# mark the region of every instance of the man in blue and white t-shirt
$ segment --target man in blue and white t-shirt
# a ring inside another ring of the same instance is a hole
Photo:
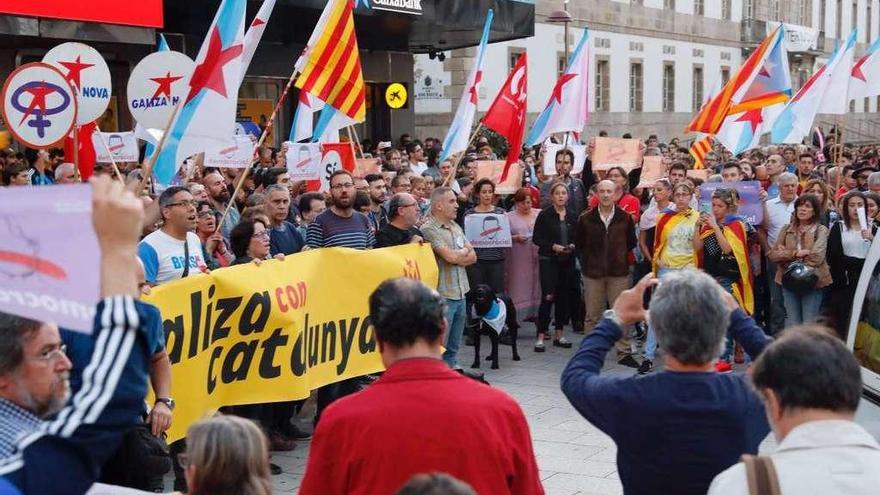
[[[202,272],[207,267],[202,255],[201,241],[193,231],[197,223],[196,202],[187,188],[174,186],[165,190],[159,197],[159,205],[164,222],[162,228],[147,236],[139,243],[138,254],[144,265],[147,283],[157,285]]]

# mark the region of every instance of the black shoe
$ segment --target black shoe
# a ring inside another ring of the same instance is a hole
[[[282,432],[285,436],[294,440],[307,440],[312,438],[312,433],[305,431],[301,429],[296,425],[291,423],[289,427],[285,427]]]
[[[536,343],[534,347],[534,352],[538,352],[541,353],[546,351],[545,347],[543,343]]]
[[[572,343],[564,338],[554,339],[553,342],[553,346],[555,347],[566,348],[566,349],[572,347]]]
[[[270,471],[272,475],[278,475],[282,473],[283,472],[281,467],[273,463],[270,463]]]
[[[633,356],[628,354],[624,357],[618,360],[618,364],[628,367],[633,368],[639,368],[640,364],[633,357]]]
[[[638,368],[637,373],[643,375],[649,373],[653,370],[653,363],[651,360],[645,359]]]

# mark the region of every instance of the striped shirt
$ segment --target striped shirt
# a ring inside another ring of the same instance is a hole
[[[463,231],[459,225],[451,221],[446,224],[442,224],[433,216],[429,216],[420,228],[425,240],[431,243],[434,249],[444,247],[455,250],[461,249],[468,244]],[[447,299],[454,300],[462,300],[470,289],[466,269],[462,266],[449,263],[439,256],[435,256],[439,271],[438,284],[437,289],[440,295]]]
[[[371,249],[375,243],[375,237],[370,219],[365,215],[354,210],[351,217],[342,217],[334,213],[330,208],[318,215],[308,227],[306,239],[308,246],[312,248],[329,247],[343,247],[355,249]]]

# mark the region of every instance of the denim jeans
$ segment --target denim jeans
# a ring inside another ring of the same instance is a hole
[[[454,368],[458,366],[457,357],[461,344],[466,318],[466,299],[446,299],[447,308],[446,313],[447,324],[448,328],[444,345],[446,349],[442,357],[444,361],[451,367]]]
[[[768,326],[771,332],[775,334],[783,329],[786,324],[786,307],[784,303],[784,298],[781,284],[775,283],[775,278],[778,268],[777,264],[768,260],[767,265],[767,274],[771,300],[770,313],[768,320]]]
[[[648,360],[653,361],[656,355],[657,343],[656,336],[651,325],[649,323],[645,345],[643,353],[643,357]],[[664,268],[660,268],[657,273],[657,278],[660,279],[666,274],[672,272],[677,271],[676,269]]]
[[[814,289],[803,294],[799,294],[783,287],[782,289],[785,309],[786,313],[785,324],[785,328],[797,325],[815,322],[819,314],[824,292],[824,289]]]

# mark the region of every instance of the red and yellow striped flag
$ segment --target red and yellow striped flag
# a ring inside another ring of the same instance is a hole
[[[305,50],[296,63],[296,69],[301,72],[294,85],[328,104],[357,123],[365,121],[365,90],[353,18],[353,6],[351,0],[329,0],[310,38]]]
[[[694,160],[694,169],[705,169],[704,159],[707,153],[712,150],[712,135],[707,135],[694,141],[689,151]]]

